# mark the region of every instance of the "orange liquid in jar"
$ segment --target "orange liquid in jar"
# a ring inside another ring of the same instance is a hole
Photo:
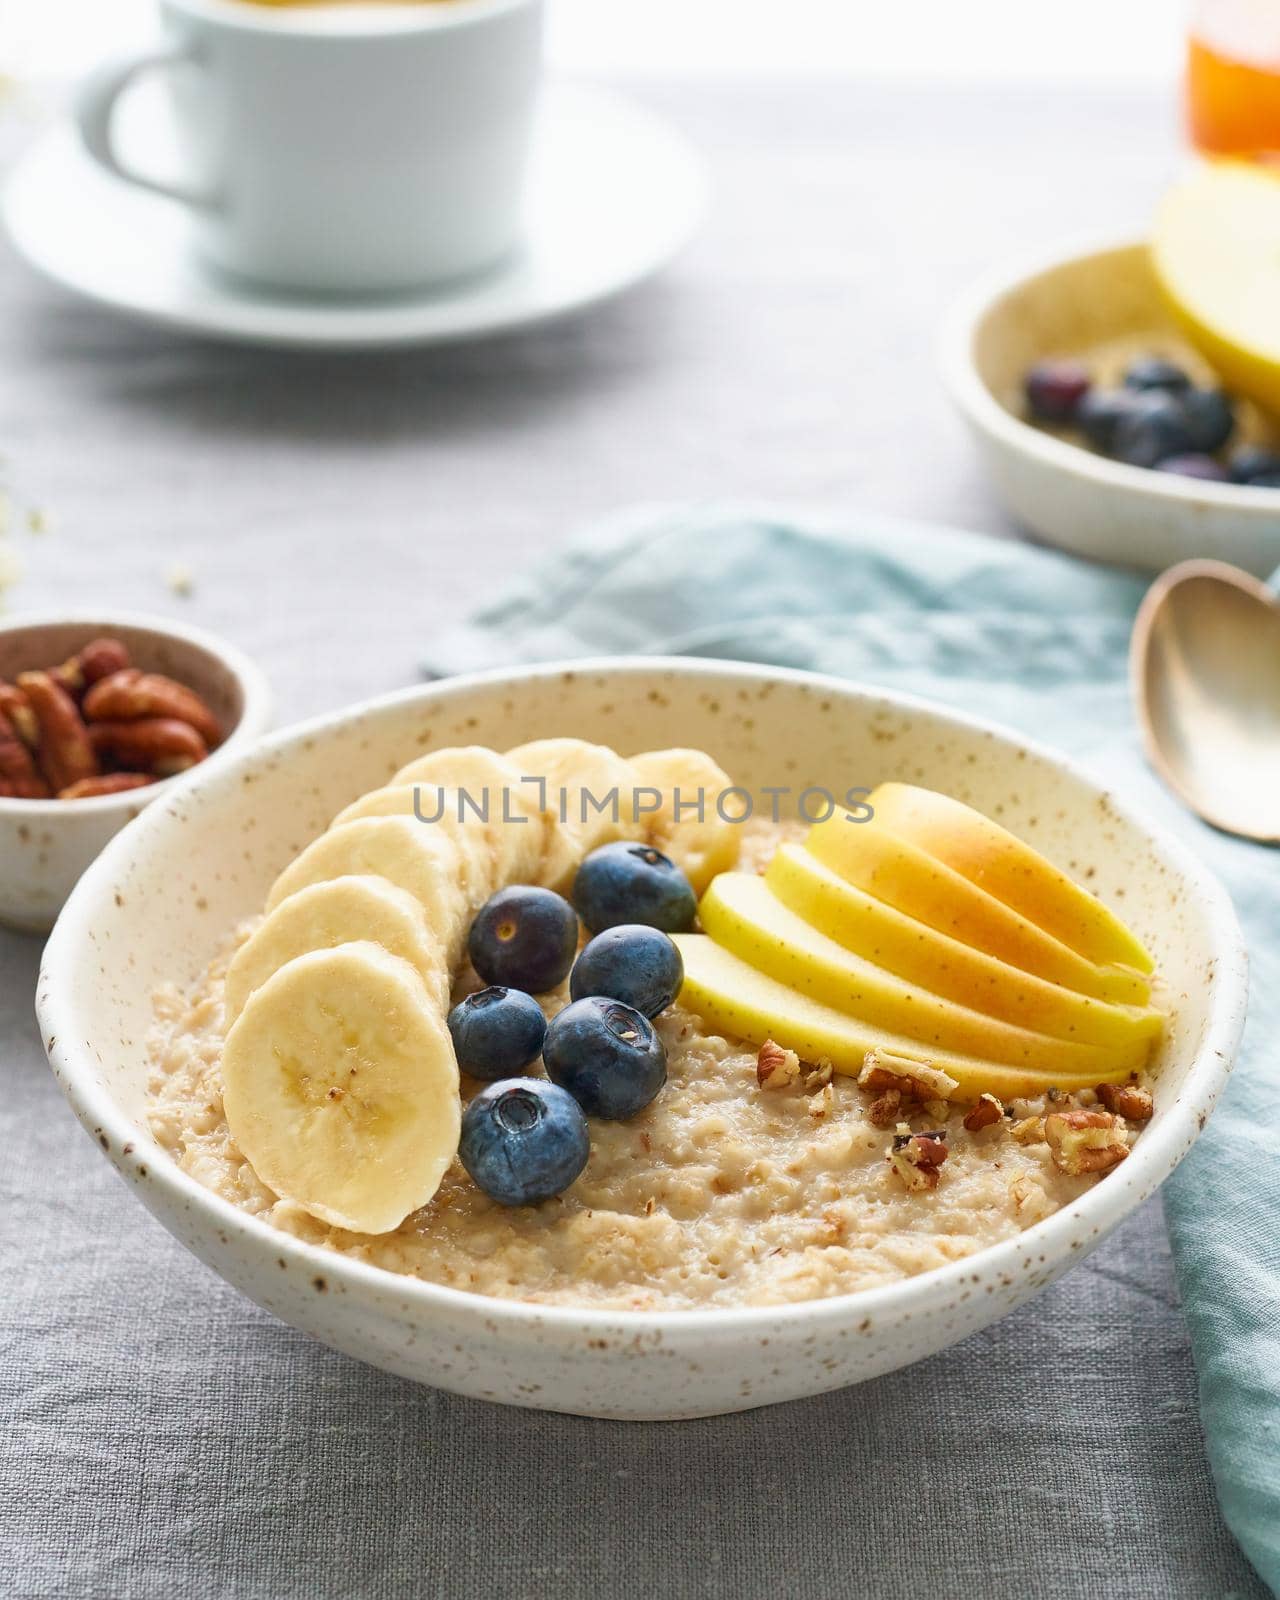
[[[1187,97],[1190,138],[1205,153],[1280,158],[1280,61],[1270,67],[1226,58],[1193,37],[1188,46]]]

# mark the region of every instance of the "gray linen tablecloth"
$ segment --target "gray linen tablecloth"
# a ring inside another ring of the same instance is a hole
[[[333,1353],[279,1324],[211,1276],[137,1206],[74,1122],[47,1072],[31,1013],[39,942],[0,933],[0,1594],[11,1597],[646,1596],[791,1596],[1224,1597],[1263,1593],[1219,1520],[1197,1425],[1195,1382],[1158,1205],[1148,1206],[1074,1273],[1013,1317],[933,1361],[842,1394],[729,1419],[644,1428],[507,1410],[413,1387]],[[13,605],[148,607],[218,628],[259,657],[288,720],[409,682],[432,631],[485,599],[488,576],[544,549],[573,524],[639,498],[756,497],[825,509],[863,506],[997,531],[1003,525],[932,376],[934,327],[951,293],[990,258],[1077,231],[1138,230],[1176,156],[1166,106],[1140,97],[826,86],[638,88],[707,151],[715,197],[704,235],[677,268],[621,303],[552,329],[463,350],[338,358],[234,351],[139,330],[65,299],[0,257],[0,446],[12,484],[51,514],[53,532],[15,539],[29,569]],[[171,594],[165,575],[177,563],[195,575],[189,600]]]

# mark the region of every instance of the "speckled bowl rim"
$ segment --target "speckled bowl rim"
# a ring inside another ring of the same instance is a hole
[[[1157,503],[1185,506],[1219,505],[1263,518],[1280,516],[1280,491],[1263,487],[1217,483],[1139,468],[1109,459],[1038,428],[1009,410],[990,389],[978,368],[974,354],[980,329],[989,319],[1002,313],[1001,301],[1045,274],[1101,258],[1146,250],[1144,238],[1113,238],[1075,242],[989,271],[962,293],[945,314],[936,357],[944,385],[961,414],[981,433],[1051,469],[1123,494],[1138,495]]]
[[[190,645],[217,659],[239,686],[243,707],[237,722],[207,761],[221,763],[229,751],[234,756],[263,734],[272,717],[273,695],[264,673],[244,651],[206,630],[156,615],[89,609],[16,613],[0,618],[0,639],[47,627],[86,627],[107,635],[119,627]],[[116,813],[126,817],[153,804],[170,792],[180,777],[161,779],[147,789],[71,800],[23,800],[0,796],[0,816],[60,827],[84,817]]]
[[[351,1296],[380,1303],[392,1292],[407,1311],[429,1315],[433,1308],[469,1315],[498,1330],[557,1331],[624,1329],[628,1335],[660,1338],[668,1347],[738,1342],[795,1322],[808,1322],[815,1334],[853,1318],[895,1319],[945,1310],[977,1268],[1010,1283],[1032,1276],[1047,1261],[1069,1265],[1072,1254],[1116,1225],[1161,1185],[1201,1132],[1230,1072],[1244,1023],[1247,995],[1247,953],[1227,891],[1184,845],[1118,802],[1079,765],[1009,729],[918,697],[823,674],[714,659],[624,656],[562,660],[528,667],[478,672],[396,692],[297,724],[261,739],[234,762],[240,771],[349,723],[394,706],[433,702],[478,688],[555,678],[565,672],[644,676],[661,671],[691,677],[795,683],[865,705],[921,713],[1042,759],[1077,780],[1146,838],[1177,873],[1187,893],[1195,896],[1211,929],[1214,967],[1203,1045],[1189,1065],[1181,1092],[1157,1124],[1145,1131],[1124,1166],[1124,1181],[1111,1176],[1039,1224],[973,1255],[890,1285],[794,1304],[695,1310],[635,1310],[536,1304],[486,1296],[418,1280],[300,1240],[214,1194],[180,1169],[156,1143],[148,1128],[127,1119],[95,1076],[92,1048],[71,1043],[59,973],[100,897],[111,895],[119,872],[146,847],[147,827],[214,777],[201,766],[107,846],[76,887],[49,939],[40,972],[36,1010],[51,1065],[79,1119],[117,1167],[127,1173],[124,1145],[147,1144],[148,1178],[206,1219],[209,1232],[236,1233],[249,1246],[317,1273]],[[227,763],[219,762],[216,776],[228,776]]]

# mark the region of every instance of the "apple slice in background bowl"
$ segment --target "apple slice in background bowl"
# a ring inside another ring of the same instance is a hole
[[[1068,762],[992,727],[915,700],[809,674],[694,660],[612,658],[447,680],[289,729],[196,772],[162,796],[84,875],[49,940],[39,985],[38,1012],[52,1067],[91,1138],[155,1215],[217,1273],[290,1324],[386,1370],[470,1396],[589,1415],[652,1420],[721,1413],[823,1392],[888,1372],[938,1351],[1012,1310],[1081,1258],[1164,1180],[1197,1136],[1230,1071],[1245,1013],[1245,955],[1227,896],[1185,848],[1150,827]],[[401,1275],[295,1237],[221,1198],[178,1167],[153,1136],[147,1119],[152,995],[161,985],[194,983],[240,921],[258,912],[277,873],[343,808],[432,747],[485,744],[501,750],[568,731],[626,753],[678,746],[704,751],[747,788],[824,786],[836,792],[896,779],[938,790],[985,810],[1056,862],[1080,872],[1148,947],[1166,983],[1173,1014],[1153,1065],[1156,1113],[1122,1165],[1046,1220],[984,1251],[887,1287],[802,1303],[695,1310],[615,1311],[490,1298]]]

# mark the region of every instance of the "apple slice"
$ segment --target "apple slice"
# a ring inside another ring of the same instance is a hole
[[[1133,933],[1101,902],[1025,842],[972,807],[936,791],[893,782],[880,785],[868,799],[876,818],[865,827],[882,828],[915,844],[1090,961],[1133,968],[1144,975],[1153,971],[1154,961]]]
[[[869,894],[921,922],[999,960],[1050,982],[1107,1000],[1143,1005],[1150,999],[1150,987],[1143,975],[1129,967],[1091,962],[922,848],[871,822],[853,824],[839,815],[811,827],[804,846],[839,876]]]
[[[1151,245],[1151,261],[1160,286],[1182,329],[1232,390],[1247,395],[1272,412],[1280,412],[1280,176],[1270,167],[1238,161],[1223,161],[1198,164],[1166,197],[1157,215]]]
[[[958,1080],[961,1098],[974,1099],[987,1092],[1004,1099],[1042,1094],[1052,1087],[1069,1090],[1092,1086],[1113,1076],[1108,1070],[1065,1073],[996,1064],[966,1055],[929,1049],[919,1043],[885,1031],[839,1012],[765,975],[702,934],[674,935],[684,963],[685,975],[680,1001],[718,1032],[758,1047],[770,1038],[811,1062],[828,1058],[840,1074],[856,1076],[871,1048],[932,1065]]]
[[[1149,1006],[1111,1003],[1060,983],[1051,983],[936,930],[845,881],[799,844],[786,842],[777,849],[764,877],[777,898],[814,928],[893,973],[946,998],[1011,1023],[1062,1038],[1101,1044],[1118,1042],[1133,1025],[1159,1027],[1146,1019],[1160,1015]]]
[[[920,1046],[983,1057],[993,1062],[1052,1071],[1101,1071],[1104,1076],[1122,1077],[1145,1064],[1162,1022],[1154,1011],[1139,1024],[1131,1018],[1121,1035],[1105,1045],[1060,1038],[1014,1025],[942,997],[867,960],[811,926],[777,898],[766,881],[751,873],[731,873],[718,876],[700,903],[699,916],[705,934],[756,969],[838,1011],[881,1029],[919,1041]]]

